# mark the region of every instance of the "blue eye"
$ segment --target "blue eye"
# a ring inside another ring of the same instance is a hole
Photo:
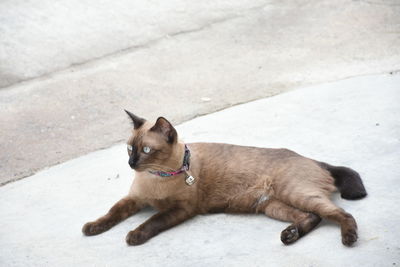
[[[129,152],[132,152],[132,148],[133,149],[131,145],[127,145],[127,148]]]
[[[148,153],[151,151],[151,148],[147,146],[143,147],[143,152],[147,154]]]

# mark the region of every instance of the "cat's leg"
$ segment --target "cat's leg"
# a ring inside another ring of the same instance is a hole
[[[293,243],[316,227],[321,220],[321,218],[315,214],[304,212],[298,209],[292,207],[278,200],[274,199],[269,201],[264,211],[267,216],[280,220],[285,221],[294,222],[288,227],[282,231],[281,236],[281,240],[284,244],[288,245]]]
[[[126,238],[126,242],[130,245],[138,245],[142,244],[157,234],[185,221],[186,220],[192,218],[195,214],[186,210],[182,208],[175,208],[168,211],[158,213],[154,215],[149,219],[134,230],[129,232]]]
[[[319,216],[338,223],[341,227],[342,243],[347,246],[350,246],[357,241],[357,225],[355,220],[353,216],[342,209],[336,206],[328,197],[323,194],[311,195],[308,196],[301,193],[296,194],[295,191],[292,191],[290,196],[288,199],[290,204],[300,209],[317,214]]]
[[[312,213],[306,213],[307,215],[306,217],[295,222],[289,226],[284,230],[281,233],[281,240],[285,245],[290,244],[294,242],[300,238],[301,237],[308,233],[318,225],[322,218]]]
[[[108,230],[123,220],[134,214],[140,210],[141,206],[138,201],[130,197],[125,197],[119,201],[111,208],[107,214],[101,217],[95,221],[86,223],[83,227],[82,230],[83,233],[88,236],[95,235],[102,233]]]

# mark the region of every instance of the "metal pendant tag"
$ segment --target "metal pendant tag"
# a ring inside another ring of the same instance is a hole
[[[189,185],[193,185],[195,181],[195,178],[193,176],[189,175],[187,175],[185,179],[186,184]]]

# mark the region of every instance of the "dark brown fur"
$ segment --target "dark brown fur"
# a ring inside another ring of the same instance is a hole
[[[309,159],[287,149],[272,149],[211,143],[198,143],[188,144],[191,152],[191,163],[189,173],[197,180],[191,187],[185,183],[186,174],[164,178],[153,175],[148,170],[172,171],[181,168],[184,151],[184,144],[178,140],[177,132],[166,119],[160,117],[154,125],[128,112],[134,124],[133,135],[127,143],[133,146],[129,161],[130,166],[135,169],[136,175],[128,195],[112,207],[106,215],[93,222],[84,225],[83,230],[84,235],[92,235],[101,233],[140,210],[143,206],[151,206],[160,211],[126,236],[126,242],[131,245],[142,244],[155,235],[199,214],[218,212],[241,213],[262,213],[280,220],[292,222],[292,224],[281,233],[281,239],[284,244],[291,244],[312,230],[324,217],[341,225],[342,243],[350,247],[357,239],[357,224],[352,216],[332,203],[329,197],[338,187],[344,197],[355,199],[366,195],[365,189],[359,176],[355,171],[345,167],[336,167]],[[152,147],[149,154],[142,152],[144,146]]]

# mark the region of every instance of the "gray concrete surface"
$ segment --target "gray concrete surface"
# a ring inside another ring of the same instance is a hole
[[[224,214],[199,216],[157,236],[140,247],[128,247],[125,243],[126,234],[152,215],[155,211],[147,210],[132,217],[99,236],[85,237],[80,232],[83,224],[100,216],[116,201],[127,193],[132,179],[132,172],[127,163],[126,144],[121,144],[80,157],[40,172],[31,177],[0,187],[0,262],[3,266],[189,266],[398,266],[400,262],[400,250],[398,225],[400,216],[398,192],[400,171],[398,167],[400,162],[400,105],[400,75],[382,75],[356,78],[301,89],[238,106],[192,120],[176,127],[184,142],[203,141],[225,142],[266,147],[288,147],[304,155],[333,164],[351,166],[361,174],[369,194],[365,199],[357,201],[345,201],[335,194],[334,202],[354,215],[358,223],[359,240],[353,248],[342,246],[339,226],[324,221],[307,236],[290,246],[284,246],[279,239],[280,233],[289,224],[267,218],[263,215],[230,215]]]
[[[40,169],[113,144],[125,139],[127,127],[121,128],[127,120],[121,109],[128,108],[152,118],[164,114],[177,123],[236,104],[276,94],[298,86],[336,80],[364,74],[390,72],[400,70],[400,8],[397,1],[352,1],[348,0],[330,1],[179,1],[95,1],[1,1],[0,6],[0,75],[3,88],[0,92],[0,184],[26,176]]]
[[[167,35],[175,35],[198,30],[207,25],[234,18],[254,8],[263,8],[268,2],[259,0],[221,1],[185,1],[181,0],[163,1],[145,1],[135,0],[111,1],[73,0],[65,1],[43,0],[33,2],[21,1],[1,1],[0,6],[0,37],[0,45],[3,50],[0,56],[0,87],[4,87],[22,80],[26,80],[64,69],[75,64],[79,64],[130,49],[134,49],[162,39]]]

